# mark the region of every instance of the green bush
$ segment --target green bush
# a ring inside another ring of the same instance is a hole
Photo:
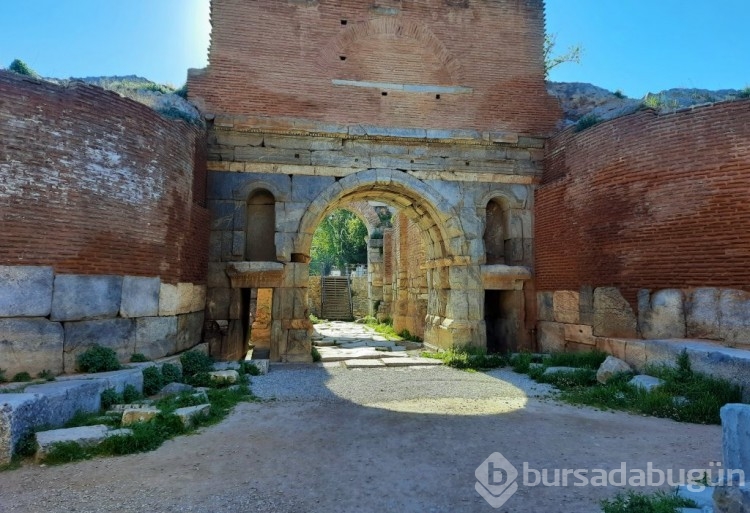
[[[741,99],[750,98],[750,86],[745,88],[738,93],[737,97]]]
[[[31,376],[28,372],[25,371],[15,374],[12,380],[14,382],[28,382],[32,381],[32,377]]]
[[[131,363],[141,363],[150,361],[144,354],[140,353],[135,353],[131,355],[130,360]]]
[[[188,377],[192,377],[199,373],[207,373],[213,371],[213,360],[208,356],[198,351],[189,351],[182,354],[180,358],[183,376]]]
[[[184,379],[185,383],[191,385],[195,387],[212,387],[216,386],[216,383],[212,381],[210,376],[208,372],[199,372],[191,376],[186,376]]]
[[[130,384],[125,386],[123,391],[122,398],[123,403],[130,404],[138,401],[142,398],[142,394],[138,391],[136,387]]]
[[[156,394],[163,388],[164,382],[162,374],[159,367],[155,366],[145,367],[142,371],[143,377],[143,391],[144,395],[149,396]]]
[[[0,368],[0,383],[3,383],[7,381],[5,374],[6,371],[5,370]]]
[[[118,360],[117,355],[114,350],[97,345],[94,345],[79,355],[77,359],[78,369],[82,372],[87,372],[94,373],[118,370],[122,368]]]
[[[320,362],[322,358],[317,348],[313,346],[311,350],[311,357],[312,355],[313,362]]]
[[[8,70],[16,73],[22,75],[38,78],[39,76],[30,66],[20,59],[16,59],[9,65]]]
[[[177,365],[168,363],[162,365],[161,371],[163,379],[165,385],[170,383],[177,382],[181,382],[182,378],[182,372],[181,368]]]
[[[116,392],[115,388],[106,388],[101,394],[101,409],[105,411],[111,408],[113,405],[122,403],[123,399],[122,395]]]
[[[593,114],[589,114],[579,119],[578,123],[577,123],[575,128],[575,132],[581,132],[591,127],[592,127],[601,122],[600,118]]]

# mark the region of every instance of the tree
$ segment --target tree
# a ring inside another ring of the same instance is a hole
[[[564,63],[571,62],[580,64],[581,55],[583,51],[580,45],[576,45],[570,46],[566,52],[558,55],[554,55],[554,52],[557,40],[557,34],[545,34],[543,50],[545,70],[545,77],[547,77],[552,69]]]
[[[8,70],[14,72],[18,74],[32,77],[36,78],[40,76],[23,61],[19,59],[16,59],[9,65]]]
[[[347,210],[337,209],[326,217],[320,224],[313,235],[311,250],[311,272],[318,275],[324,267],[336,266],[342,268],[347,264],[363,264],[367,262],[367,240],[368,234],[367,229],[360,219]]]

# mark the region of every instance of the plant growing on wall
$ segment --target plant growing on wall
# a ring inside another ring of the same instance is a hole
[[[583,50],[580,45],[574,45],[569,47],[564,53],[558,54],[555,53],[557,38],[557,34],[546,34],[544,40],[543,51],[545,70],[545,77],[548,76],[550,71],[561,64],[570,62],[579,64]]]
[[[23,61],[19,59],[16,59],[9,65],[8,70],[22,75],[33,77],[35,78],[40,76],[36,72]]]

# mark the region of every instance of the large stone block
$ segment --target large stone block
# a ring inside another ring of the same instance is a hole
[[[737,290],[726,289],[721,292],[720,304],[721,318],[720,331],[722,338],[726,344],[733,346],[744,345],[750,345],[750,293]]]
[[[580,322],[579,309],[579,293],[572,291],[555,291],[553,295],[553,304],[554,320],[557,322],[573,324],[577,324]]]
[[[159,299],[159,316],[173,316],[179,314],[180,304],[180,298],[178,286],[173,284],[161,283]]]
[[[204,311],[197,312],[180,315],[177,318],[177,340],[175,352],[181,352],[192,348],[202,342],[202,334],[204,319]]]
[[[561,352],[565,350],[565,332],[564,325],[560,323],[542,321],[538,323],[538,336],[540,349],[541,351],[550,353],[555,352]]]
[[[0,319],[0,366],[9,377],[19,372],[27,371],[33,375],[43,370],[49,370],[56,374],[63,373],[63,348],[64,334],[62,324],[42,318],[17,318],[15,319]]]
[[[132,319],[107,319],[101,320],[74,322],[67,322],[63,325],[65,330],[64,349],[64,369],[66,373],[74,372],[77,367],[76,359],[80,353],[95,345],[113,349],[117,354],[119,360],[123,362],[129,361],[130,356],[135,352],[136,342],[136,321]]]
[[[677,289],[666,289],[658,291],[651,295],[649,290],[643,289],[638,292],[638,303],[639,307],[638,318],[638,325],[643,338],[649,339],[672,338],[684,338],[686,334],[685,314],[682,291]]]
[[[232,289],[226,288],[210,288],[207,290],[206,301],[206,320],[229,320],[230,290]]]
[[[720,413],[723,436],[723,461],[725,469],[742,470],[746,476],[750,476],[750,405],[744,404],[727,404],[721,408]]]
[[[135,352],[144,354],[148,359],[157,359],[174,353],[177,343],[178,323],[176,315],[168,317],[143,317],[136,320],[136,335]]]
[[[16,446],[23,436],[34,431],[36,427],[47,423],[49,419],[49,409],[46,399],[36,394],[30,393],[23,393],[19,394],[0,394],[0,465],[10,463]]]
[[[88,320],[117,317],[119,311],[122,294],[123,277],[117,276],[56,275],[54,283],[51,312],[51,321],[71,321]]]
[[[687,337],[689,338],[719,340],[722,338],[720,330],[720,323],[721,315],[720,302],[721,290],[713,288],[698,288],[690,292],[687,297],[685,302]]]
[[[157,316],[159,312],[160,279],[157,277],[144,277],[124,276],[122,286],[122,295],[120,307],[120,315],[127,318]]]
[[[593,302],[594,310],[594,335],[602,337],[631,338],[638,338],[637,322],[630,304],[626,301],[617,288],[611,287],[602,287],[595,289]]]
[[[52,267],[21,266],[0,266],[0,317],[45,317],[50,314],[52,299],[54,273]]]
[[[537,292],[537,316],[539,321],[554,322],[553,297],[553,292]]]
[[[96,380],[64,380],[29,386],[25,389],[25,393],[42,395],[46,398],[49,408],[47,423],[53,426],[60,426],[72,418],[78,412],[90,413],[99,411],[101,407],[101,399],[100,395],[103,390],[102,383]]]

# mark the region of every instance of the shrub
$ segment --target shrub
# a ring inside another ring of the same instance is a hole
[[[207,373],[213,370],[213,360],[208,356],[203,353],[196,351],[189,351],[181,355],[180,359],[182,366],[182,372],[184,377],[191,377],[199,373]]]
[[[322,358],[319,352],[316,347],[313,346],[311,350],[311,355],[314,363],[315,362],[320,362]]]
[[[122,403],[123,399],[122,395],[116,392],[115,388],[107,388],[102,392],[101,397],[101,409],[106,411],[116,404]]]
[[[5,370],[0,368],[0,383],[3,383],[7,381],[5,374],[6,371]]]
[[[142,394],[138,391],[136,387],[130,384],[125,386],[122,395],[122,399],[123,403],[128,404],[136,402],[142,398]]]
[[[738,93],[737,97],[741,99],[750,98],[750,85],[742,90]]]
[[[612,94],[619,99],[625,99],[626,97],[626,96],[621,90],[617,90]]]
[[[150,361],[144,354],[140,353],[135,353],[131,355],[130,360],[131,363],[141,363]]]
[[[188,94],[187,81],[183,86],[173,92],[175,95],[179,96],[184,99],[187,99]]]
[[[216,386],[216,382],[212,381],[210,376],[208,372],[199,372],[191,376],[186,376],[184,382],[195,387],[212,387]]]
[[[119,370],[121,366],[114,350],[97,345],[94,345],[79,355],[77,359],[78,369],[82,372],[89,372],[93,373]]]
[[[158,366],[150,366],[142,370],[143,378],[143,391],[144,395],[149,396],[156,394],[162,389],[164,382],[162,374]]]
[[[13,382],[28,382],[32,381],[32,379],[31,375],[27,372],[23,371],[23,372],[16,373],[12,379]]]
[[[177,382],[181,382],[182,378],[182,371],[178,365],[168,363],[164,363],[161,368],[161,372],[163,379],[165,385],[170,383]]]
[[[37,374],[38,379],[43,379],[47,381],[54,381],[55,379],[55,374],[50,370],[46,369],[41,371]]]
[[[579,119],[578,123],[577,123],[575,128],[575,132],[581,132],[601,122],[600,118],[593,114],[589,114]]]
[[[241,368],[240,369],[241,373],[249,375],[254,376],[260,375],[260,371],[256,365],[250,361],[240,361]]]
[[[9,65],[8,70],[14,72],[18,74],[32,77],[36,78],[40,76],[30,67],[23,61],[19,59],[16,59]]]

